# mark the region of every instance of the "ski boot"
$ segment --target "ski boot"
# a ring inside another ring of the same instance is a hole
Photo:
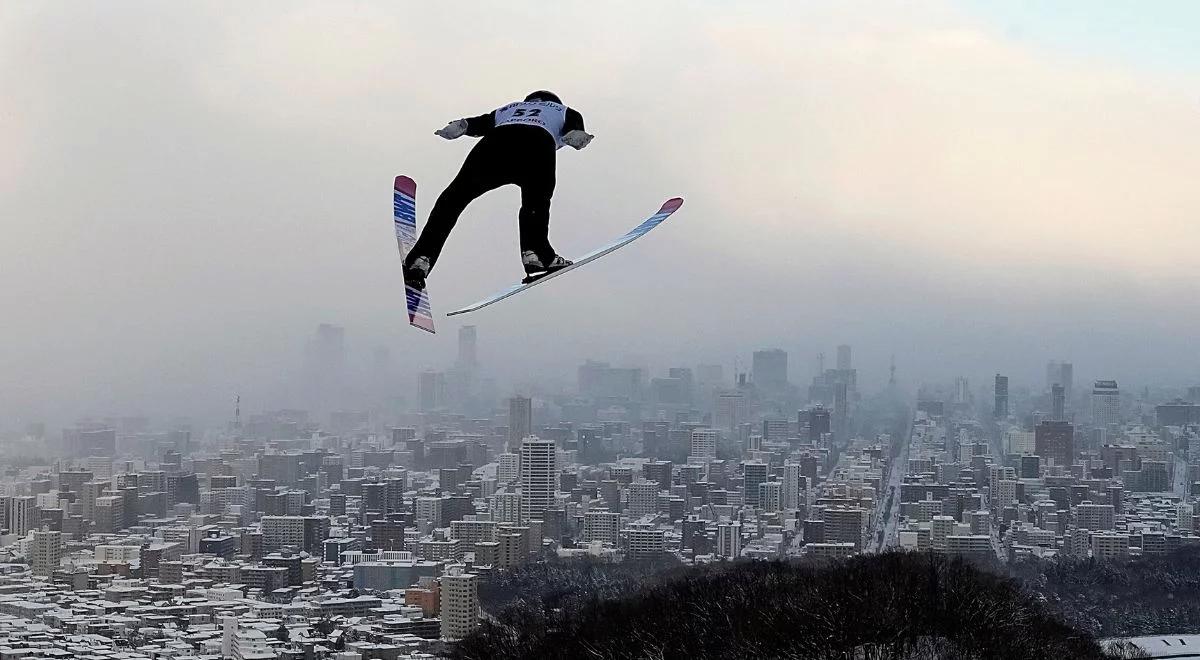
[[[406,265],[403,271],[403,275],[406,286],[419,290],[424,290],[426,285],[425,280],[429,273],[431,266],[429,259],[423,255],[414,259],[410,263]]]
[[[522,262],[527,276],[522,280],[522,284],[528,284],[565,267],[570,266],[573,262],[559,255],[555,255],[547,261],[543,261],[533,250],[522,251]]]

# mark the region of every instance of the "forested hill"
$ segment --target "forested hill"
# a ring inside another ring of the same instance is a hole
[[[923,658],[1089,659],[1106,657],[1089,633],[1063,622],[1039,597],[1016,580],[959,561],[926,554],[887,553],[827,564],[771,562],[737,562],[695,567],[606,566],[577,562],[546,562],[498,577],[480,593],[492,616],[456,650],[459,658],[792,658],[873,660]]]

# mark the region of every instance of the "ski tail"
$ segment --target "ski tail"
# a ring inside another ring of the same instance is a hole
[[[394,183],[393,197],[394,227],[402,263],[415,244],[417,239],[416,224],[416,182],[406,176],[396,176]],[[427,290],[414,288],[405,284],[406,302],[410,325],[430,333],[435,333],[432,312]]]

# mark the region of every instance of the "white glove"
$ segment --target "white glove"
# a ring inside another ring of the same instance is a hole
[[[451,140],[460,137],[466,133],[468,128],[468,122],[464,119],[459,119],[448,123],[445,127],[434,132],[437,135],[445,139]]]
[[[563,143],[572,147],[578,150],[587,146],[594,137],[593,135],[589,134],[584,131],[576,129],[568,132],[561,138]]]

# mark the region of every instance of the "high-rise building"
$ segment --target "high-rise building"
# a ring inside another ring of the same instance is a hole
[[[26,536],[30,530],[37,526],[36,496],[13,496],[8,501],[7,522],[10,533],[20,537]]]
[[[870,510],[856,507],[833,506],[824,510],[821,518],[825,523],[825,542],[855,543],[855,550],[862,550],[870,517]]]
[[[440,578],[440,613],[441,625],[440,634],[443,640],[459,640],[465,638],[479,626],[480,608],[478,593],[478,575],[467,572],[462,565],[447,566],[446,573]]]
[[[819,405],[814,407],[807,412],[808,441],[815,446],[819,446],[823,435],[832,432],[831,416],[829,410]]]
[[[648,481],[656,482],[661,490],[669,490],[673,482],[673,463],[670,461],[649,461],[643,465],[643,473]]]
[[[1036,452],[1035,433],[1031,431],[1025,431],[1014,427],[1005,432],[1005,444],[1008,454],[1028,455],[1032,455]]]
[[[948,548],[948,543],[947,538],[954,534],[955,524],[955,519],[950,516],[946,516],[939,515],[933,517],[930,524],[930,546],[933,551],[938,552],[946,552]]]
[[[799,463],[789,462],[784,462],[783,469],[782,489],[781,496],[781,506],[785,509],[794,509],[799,508],[805,503],[803,494],[806,488],[806,479],[803,475],[803,466]]]
[[[1074,426],[1069,422],[1053,420],[1055,421],[1044,421],[1035,428],[1035,453],[1039,456],[1048,464],[1063,466],[1072,464],[1075,456],[1074,445]]]
[[[491,507],[492,518],[499,523],[520,524],[525,516],[522,507],[522,494],[515,492],[502,491],[494,494],[492,498]]]
[[[833,432],[835,440],[839,442],[844,442],[848,439],[850,426],[849,411],[849,388],[847,383],[843,382],[838,382],[834,384],[834,412],[833,416],[834,428]]]
[[[995,393],[993,415],[994,419],[1003,419],[1009,416],[1009,411],[1008,377],[1000,374],[995,374]]]
[[[460,328],[458,334],[458,353],[456,365],[460,369],[470,370],[478,366],[476,341],[477,337],[476,326],[472,325],[468,325]]]
[[[111,480],[113,475],[113,460],[111,456],[90,456],[84,459],[85,469],[93,473],[94,479],[105,481]]]
[[[718,436],[718,432],[713,429],[696,429],[691,432],[691,446],[689,456],[704,459],[715,459]]]
[[[1200,405],[1183,399],[1176,399],[1166,403],[1157,405],[1155,409],[1156,413],[1156,424],[1160,426],[1186,426],[1192,424],[1200,424]]]
[[[275,516],[270,515],[261,517],[261,526],[265,550],[275,550],[287,546],[299,549],[303,548],[305,544],[305,519],[300,516]]]
[[[765,441],[770,442],[785,442],[789,439],[791,423],[786,419],[765,419],[762,423],[762,436]]]
[[[663,554],[665,547],[665,534],[663,529],[632,528],[626,530],[627,546],[627,557],[632,560],[657,558]]]
[[[57,531],[38,530],[33,532],[33,537],[30,549],[30,557],[33,575],[49,576],[59,567],[63,554],[63,544],[62,533]]]
[[[520,456],[520,464],[521,502],[524,516],[531,518],[540,518],[545,511],[553,507],[557,486],[556,447],[554,440],[543,440],[530,435],[521,443]]]
[[[1063,386],[1064,390],[1064,398],[1069,409],[1073,391],[1073,367],[1072,363],[1066,362],[1050,361],[1047,365],[1046,372],[1046,388],[1048,392],[1055,384]]]
[[[520,476],[519,470],[520,458],[519,454],[510,452],[498,454],[497,459],[498,466],[497,471],[497,483],[502,486],[510,484],[518,480]]]
[[[741,530],[742,524],[736,520],[731,522],[719,522],[717,526],[716,551],[716,556],[727,559],[736,559],[741,555],[742,545]]]
[[[1066,404],[1065,387],[1060,384],[1055,384],[1051,386],[1051,419],[1055,421],[1066,421]]]
[[[444,406],[446,402],[446,382],[444,373],[430,370],[426,370],[418,374],[418,395],[419,409],[424,412],[432,411]]]
[[[1129,555],[1130,539],[1129,534],[1107,531],[1092,534],[1091,541],[1092,558],[1100,560],[1126,559]]]
[[[594,398],[612,397],[636,400],[641,399],[643,374],[640,368],[616,368],[607,363],[588,360],[578,370],[578,387],[581,395]]]
[[[788,382],[788,370],[787,353],[780,349],[765,349],[753,352],[752,363],[752,376],[755,385],[762,389],[776,391],[786,389]]]
[[[1112,505],[1104,504],[1083,503],[1076,506],[1074,510],[1076,526],[1080,528],[1096,531],[1114,529],[1115,519],[1115,510]]]
[[[1120,395],[1118,385],[1115,380],[1096,380],[1094,385],[1091,397],[1092,409],[1092,424],[1097,427],[1105,428],[1118,425],[1121,421],[1120,408]]]
[[[953,403],[963,405],[972,403],[973,398],[971,394],[969,383],[969,379],[964,376],[958,376],[955,380]]]
[[[532,434],[532,402],[530,398],[519,396],[515,396],[509,399],[509,426],[508,435],[509,447],[514,448],[519,447],[525,438]]]
[[[727,392],[716,393],[713,417],[714,426],[720,430],[733,431],[748,418],[748,403],[744,394],[739,391]]]
[[[852,355],[850,346],[845,344],[837,346],[836,352],[836,368],[840,371],[848,371],[852,369]]]
[[[651,481],[636,481],[628,485],[628,506],[627,510],[630,516],[637,517],[656,513],[658,506],[658,495],[660,487],[658,483]]]
[[[760,505],[759,494],[759,484],[767,481],[769,470],[769,465],[761,461],[747,461],[742,464],[743,472],[743,500],[746,505],[756,507]]]
[[[95,505],[94,532],[111,534],[119,532],[125,525],[124,497],[120,496],[107,495],[96,498]],[[12,520],[10,517],[10,528],[14,529]]]
[[[588,542],[600,542],[616,548],[619,541],[620,517],[619,513],[596,509],[588,511],[584,516],[583,541]]]
[[[782,484],[777,481],[766,481],[758,483],[758,507],[768,514],[782,509]]]

